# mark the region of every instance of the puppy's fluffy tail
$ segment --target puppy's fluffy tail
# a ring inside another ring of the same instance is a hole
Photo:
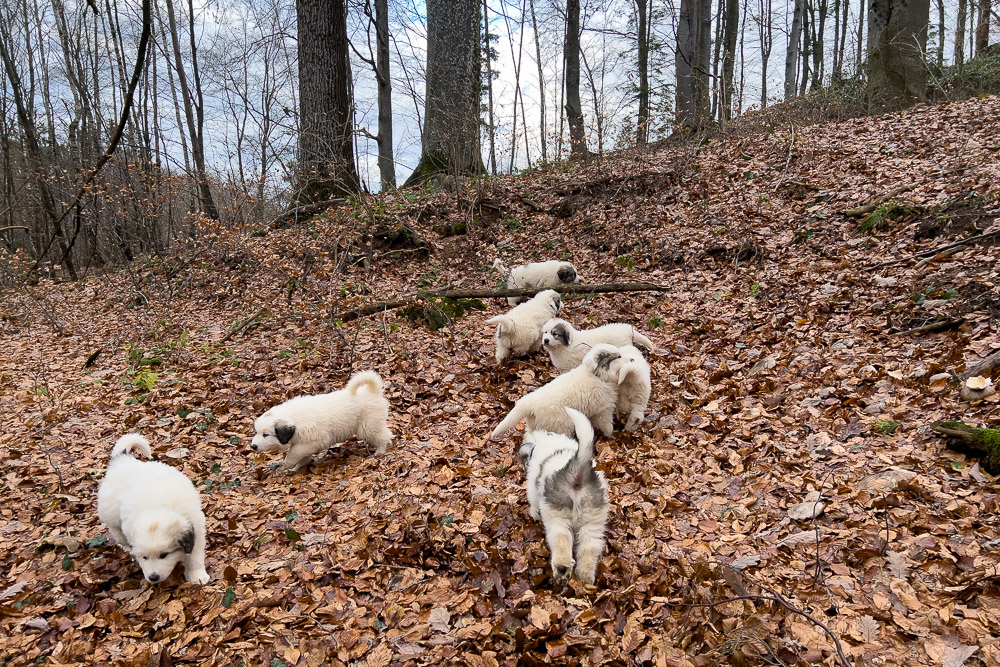
[[[507,416],[494,430],[491,435],[491,438],[496,438],[506,433],[517,425],[525,416],[526,410],[521,406],[516,404]]]
[[[582,482],[584,474],[588,474],[592,467],[593,456],[594,434],[593,426],[588,418],[580,412],[571,408],[565,408],[574,425],[578,448],[576,455],[567,465],[570,479],[577,481],[576,487]]]
[[[486,324],[497,324],[497,333],[498,337],[502,337],[510,333],[515,327],[514,319],[504,314],[495,316],[486,321]]]
[[[383,382],[379,375],[374,371],[364,371],[353,375],[346,387],[351,394],[357,394],[360,389],[365,388],[372,393],[382,395],[383,391]]]
[[[141,435],[136,433],[132,433],[125,435],[118,439],[112,450],[111,457],[112,459],[120,455],[126,454],[131,455],[133,449],[137,450],[147,458],[151,459],[152,455],[149,443],[147,439]]]
[[[503,275],[505,278],[509,276],[509,269],[502,262],[500,258],[496,258],[492,264],[493,268]]]
[[[637,342],[643,346],[652,353],[655,349],[653,343],[645,336],[633,327],[632,330],[632,336],[633,344]]]

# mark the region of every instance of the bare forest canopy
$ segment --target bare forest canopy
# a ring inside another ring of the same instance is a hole
[[[994,0],[920,0],[895,13],[896,0],[821,0],[719,0],[583,0],[303,0],[215,0],[204,2],[4,0],[0,3],[0,243],[4,269],[0,283],[11,284],[44,274],[73,278],[147,254],[159,255],[198,233],[197,215],[241,229],[262,224],[296,205],[404,184],[439,186],[438,172],[502,174],[726,127],[748,112],[779,104],[766,122],[770,127],[869,113],[926,99],[954,99],[999,90],[996,45],[1000,29]]]
[[[169,252],[140,254],[122,267],[89,268],[77,282],[9,266],[22,280],[5,290],[0,307],[0,664],[187,665],[495,665],[540,664],[991,666],[1000,663],[1000,514],[996,446],[1000,374],[1000,150],[996,130],[1000,96],[986,96],[833,122],[733,126],[724,134],[501,177],[331,200],[291,217],[240,225],[199,215]],[[639,429],[596,441],[596,464],[609,481],[610,516],[595,586],[555,584],[542,529],[528,514],[517,432],[499,443],[488,437],[516,399],[556,377],[545,352],[497,366],[490,318],[508,309],[492,260],[507,264],[553,258],[573,261],[583,281],[564,295],[561,315],[580,328],[627,321],[651,339],[652,398]],[[97,518],[94,498],[115,439],[132,430],[149,437],[156,457],[188,475],[199,491],[208,522],[207,585],[185,584],[179,574],[151,586]],[[384,378],[394,442],[382,455],[350,438],[295,474],[281,470],[280,455],[251,452],[254,418],[283,399],[342,388],[352,373],[370,368]],[[653,290],[587,294],[593,286],[626,284]]]

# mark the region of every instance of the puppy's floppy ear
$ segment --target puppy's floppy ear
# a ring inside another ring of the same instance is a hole
[[[525,440],[519,449],[518,455],[522,465],[526,465],[530,459],[533,452],[534,445],[533,441]]]
[[[569,345],[569,330],[563,324],[559,324],[552,328],[551,335],[558,340],[564,345]]]
[[[294,425],[283,422],[276,422],[274,426],[275,430],[275,435],[281,444],[288,444],[288,443],[294,435],[296,428]]]
[[[195,536],[195,530],[193,525],[187,524],[185,529],[180,535],[178,539],[178,547],[186,554],[191,554],[194,548]]]
[[[622,364],[618,370],[618,374],[617,383],[620,385],[626,380],[632,369],[631,364]]]
[[[560,282],[565,283],[571,283],[575,281],[577,277],[576,269],[571,265],[568,264],[561,267],[557,272],[557,276]]]

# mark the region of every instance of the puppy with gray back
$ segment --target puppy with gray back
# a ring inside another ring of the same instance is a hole
[[[113,449],[107,471],[98,491],[98,514],[116,542],[130,553],[141,568],[146,581],[157,582],[166,579],[178,563],[183,563],[186,581],[204,584],[210,580],[205,565],[206,531],[200,495],[188,478],[178,470],[157,461],[139,461],[132,456],[132,449],[138,450],[147,458],[152,458],[148,441],[139,434],[128,434],[119,439]]]
[[[387,426],[388,404],[383,395],[383,384],[379,375],[373,371],[364,371],[354,375],[343,390],[325,394],[295,397],[272,408],[257,418],[254,424],[255,432],[251,445],[253,451],[265,452],[276,450],[286,451],[285,468],[294,471],[309,463],[314,455],[355,435],[367,443],[376,446],[376,453],[384,453],[391,441],[392,435]]]
[[[539,430],[526,432],[519,455],[526,468],[526,490],[531,516],[542,521],[550,550],[553,575],[557,584],[566,585],[574,569],[579,580],[586,584],[594,584],[599,560],[604,547],[604,539],[609,508],[608,489],[604,474],[593,467],[594,431],[586,415],[567,407],[566,412],[575,429],[575,438]]]
[[[619,347],[621,358],[612,363],[612,369],[616,374],[618,385],[617,412],[619,416],[625,419],[625,431],[633,432],[643,420],[645,411],[651,394],[651,373],[649,364],[643,357],[642,353],[633,345]]]
[[[594,422],[595,427],[605,436],[611,436],[617,396],[617,377],[612,369],[612,363],[620,357],[619,349],[610,345],[597,345],[586,356],[580,366],[555,378],[547,384],[519,399],[505,419],[494,430],[491,437],[495,439],[515,427],[522,419],[526,421],[526,431],[543,430],[570,436],[576,427],[564,408],[572,408],[582,413]]]
[[[559,318],[552,318],[542,326],[542,344],[548,353],[553,364],[559,371],[566,371],[578,366],[589,351],[598,344],[608,344],[618,347],[638,343],[652,351],[653,343],[630,324],[622,323],[613,323],[587,330],[579,330],[567,321]]]
[[[574,265],[568,262],[555,260],[529,263],[507,268],[498,257],[493,263],[493,267],[506,277],[506,287],[510,289],[556,287],[562,284],[570,284],[579,283],[581,279],[579,274]],[[530,297],[508,297],[508,303],[513,306],[527,301]]]
[[[486,321],[487,324],[496,324],[496,361],[502,364],[509,356],[520,356],[533,354],[541,347],[542,341],[541,333],[543,324],[561,310],[562,304],[561,296],[555,290],[546,290],[537,294],[529,301],[515,307],[503,315],[496,316]]]

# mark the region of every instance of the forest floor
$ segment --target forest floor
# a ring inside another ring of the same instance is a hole
[[[204,236],[169,255],[75,283],[43,283],[4,293],[0,316],[0,664],[243,665],[535,664],[709,664],[998,665],[1000,657],[1000,486],[972,460],[948,450],[928,425],[941,418],[996,424],[1000,395],[971,405],[946,378],[1000,349],[1000,247],[995,236],[922,263],[908,256],[1000,228],[1000,97],[989,97],[871,118],[718,138],[702,144],[635,153],[468,186],[460,192],[398,193],[264,234],[202,225]],[[339,323],[330,314],[420,288],[496,286],[489,264],[498,254],[508,261],[571,258],[588,284],[650,279],[668,292],[567,298],[563,316],[580,326],[629,321],[653,338],[653,396],[641,430],[597,442],[597,464],[610,481],[610,531],[595,586],[554,586],[541,526],[529,519],[516,432],[500,443],[487,438],[516,398],[550,380],[554,372],[544,353],[497,368],[488,318],[507,307],[498,299],[434,332],[396,311]],[[187,585],[179,574],[151,586],[96,518],[95,495],[115,439],[133,429],[148,436],[158,458],[184,471],[200,488],[208,524],[210,584]],[[297,474],[278,468],[279,457],[249,451],[254,417],[289,396],[340,389],[352,371],[372,368],[384,376],[395,442],[377,457],[356,439],[335,447]],[[857,233],[858,220],[841,213],[898,187],[909,210],[873,234]],[[359,229],[403,221],[431,241],[431,253],[364,247]],[[433,231],[448,223],[467,223],[467,234],[444,238]],[[905,333],[944,320],[941,332]]]

